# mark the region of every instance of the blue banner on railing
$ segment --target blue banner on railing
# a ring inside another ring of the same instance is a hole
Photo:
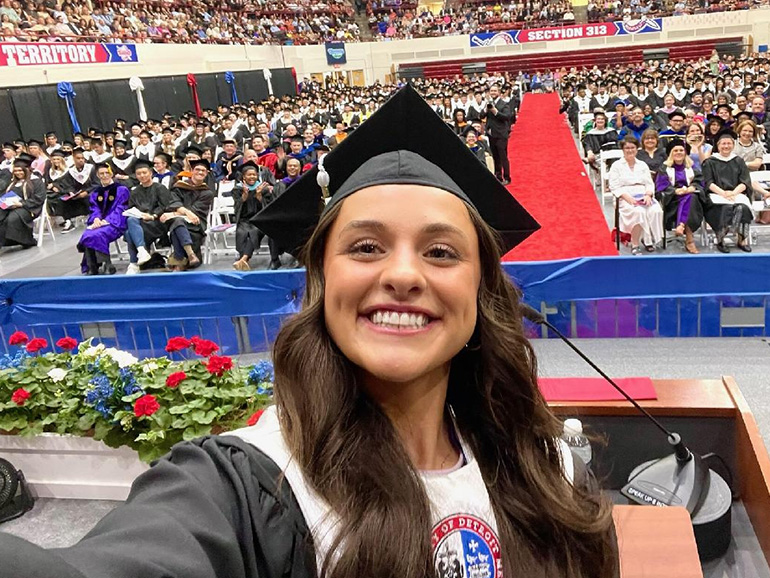
[[[328,65],[337,65],[346,64],[346,50],[344,42],[325,42],[325,51]]]
[[[663,28],[663,18],[652,19],[632,20],[624,22],[613,22],[586,24],[580,24],[557,27],[502,31],[493,33],[470,34],[471,47],[485,46],[508,45],[533,42],[552,41],[587,38],[661,32]]]

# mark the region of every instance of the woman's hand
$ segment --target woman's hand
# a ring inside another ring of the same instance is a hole
[[[247,186],[244,182],[242,185],[242,189],[241,200],[242,202],[246,202],[248,197],[248,190]]]
[[[624,193],[619,197],[627,203],[633,205],[635,205],[637,201],[635,200],[633,196],[627,193]]]

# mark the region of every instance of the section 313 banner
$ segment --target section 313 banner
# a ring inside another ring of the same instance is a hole
[[[51,43],[38,42],[34,43],[2,42],[0,46],[0,66],[73,65],[82,65],[104,63],[139,63],[136,46],[132,44],[76,43],[61,42]]]
[[[661,32],[663,28],[663,18],[652,19],[632,20],[624,22],[611,22],[571,25],[559,27],[542,28],[502,31],[491,33],[471,34],[470,39],[471,47],[486,46],[508,45],[532,42],[552,41],[638,34]]]

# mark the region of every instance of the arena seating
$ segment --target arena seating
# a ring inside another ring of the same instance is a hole
[[[582,67],[590,68],[596,65],[601,67],[624,64],[637,63],[643,60],[643,48],[635,46],[560,52],[551,52],[528,55],[511,55],[480,59],[463,59],[404,64],[399,67],[399,75],[408,77],[410,70],[419,69],[426,78],[450,78],[462,74],[464,65],[486,62],[486,71],[491,74],[509,72],[554,70],[563,68]],[[658,47],[668,49],[670,60],[692,60],[709,56],[718,43],[743,43],[740,37],[715,40],[705,40],[665,44]]]

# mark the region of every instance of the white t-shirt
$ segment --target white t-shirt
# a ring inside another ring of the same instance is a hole
[[[466,462],[462,467],[444,472],[424,472],[420,474],[430,502],[433,525],[431,539],[434,563],[439,578],[480,576],[496,578],[502,575],[501,547],[498,537],[496,520],[478,465],[466,445],[460,440]],[[323,563],[338,531],[339,519],[324,499],[310,488],[297,462],[292,459],[282,435],[275,405],[266,409],[255,426],[241,429],[224,435],[234,435],[258,448],[274,461],[283,472],[294,494],[313,537],[318,567]],[[572,455],[567,445],[560,440],[563,467],[571,483],[573,475]]]

